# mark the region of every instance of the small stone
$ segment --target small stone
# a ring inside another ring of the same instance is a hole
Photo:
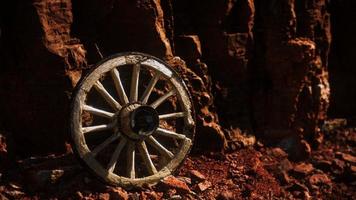
[[[129,198],[129,197],[126,191],[119,187],[111,187],[108,192],[110,195],[110,200],[128,200]]]
[[[346,161],[347,162],[349,162],[355,164],[356,162],[356,157],[349,154],[343,153],[341,155],[342,159]]]
[[[327,185],[331,183],[331,181],[327,175],[325,174],[316,174],[312,175],[309,179],[309,183],[312,185],[318,185],[325,184]]]
[[[199,181],[205,180],[206,178],[202,173],[196,170],[190,170],[189,172],[191,176],[192,179]]]
[[[79,191],[78,190],[75,194],[76,199],[83,199],[84,197],[84,195]]]
[[[160,182],[160,186],[167,189],[175,189],[180,192],[185,193],[190,193],[190,190],[187,184],[184,182],[178,179],[173,176],[169,176],[165,178]]]
[[[302,163],[297,165],[296,165],[293,170],[296,174],[303,176],[310,174],[314,169],[313,165],[312,164]]]
[[[100,193],[99,196],[99,200],[109,200],[110,198],[110,197],[109,193]]]
[[[176,195],[171,196],[169,199],[172,200],[179,200],[183,199],[182,196],[176,194]]]
[[[218,195],[216,199],[219,200],[234,200],[235,198],[233,192],[229,191],[223,191],[222,193]]]
[[[198,184],[198,187],[200,191],[204,191],[212,186],[211,182],[210,182],[206,180]]]
[[[275,148],[274,147],[271,151],[271,153],[274,157],[281,158],[286,158],[288,155],[285,151],[278,147]]]

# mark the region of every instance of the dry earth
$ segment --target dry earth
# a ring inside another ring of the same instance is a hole
[[[352,199],[356,197],[356,154],[355,150],[356,138],[356,128],[346,127],[333,128],[332,123],[330,127],[325,127],[325,142],[311,153],[310,159],[300,162],[293,161],[280,147],[266,146],[260,141],[253,147],[246,148],[230,153],[223,154],[217,153],[202,154],[195,151],[184,163],[178,172],[173,176],[166,179],[154,186],[148,186],[126,190],[122,188],[106,186],[95,178],[82,168],[68,148],[68,154],[41,156],[15,160],[16,156],[11,148],[11,141],[7,141],[4,135],[1,139],[1,168],[0,199],[138,199]]]

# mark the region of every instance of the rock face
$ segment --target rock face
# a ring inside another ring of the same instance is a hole
[[[183,0],[178,1],[166,0],[34,0],[24,4],[17,0],[1,10],[1,34],[0,47],[1,55],[0,84],[0,123],[14,133],[19,144],[25,145],[27,153],[37,151],[60,151],[64,146],[70,92],[81,76],[82,71],[93,66],[100,58],[96,45],[104,55],[129,51],[139,51],[154,55],[167,61],[178,71],[186,82],[192,95],[196,112],[197,127],[196,148],[208,150],[220,150],[226,148],[231,136],[237,133],[254,133],[258,136],[279,139],[292,136],[304,141],[315,143],[320,142],[320,125],[326,117],[330,93],[329,89],[327,65],[331,38],[330,30],[328,1],[266,0],[227,0],[223,1]]]
[[[252,81],[254,96],[253,94],[255,119],[258,128],[263,128],[265,135],[269,137],[285,137],[289,135],[299,135],[310,140],[317,139],[320,133],[318,129],[319,124],[326,118],[326,112],[329,102],[329,88],[327,68],[327,61],[331,36],[330,35],[329,15],[326,11],[326,1],[298,1],[290,0],[288,1],[256,1],[256,9],[259,14],[256,18],[255,47],[255,64],[252,70],[254,70]]]
[[[6,129],[10,130],[20,145],[23,152],[46,150],[62,150],[66,130],[67,113],[63,111],[68,109],[69,100],[68,93],[80,78],[81,70],[86,66],[85,51],[79,40],[70,36],[73,19],[71,0],[54,0],[52,1],[36,1],[28,2],[14,1],[6,6],[2,6],[1,39],[1,51],[0,106],[1,114],[0,118]]]

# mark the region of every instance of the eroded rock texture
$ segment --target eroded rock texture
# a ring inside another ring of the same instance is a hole
[[[246,133],[280,139],[289,138],[300,147],[308,148],[308,143],[320,141],[320,125],[325,118],[329,102],[329,91],[327,63],[331,37],[327,1],[308,0],[214,0],[210,1],[196,0],[49,0],[37,0],[26,3],[14,1],[2,12],[1,31],[1,85],[0,94],[1,122],[16,135],[19,143],[24,144],[32,150],[58,150],[65,141],[68,106],[70,92],[80,77],[83,70],[91,67],[101,59],[96,45],[105,56],[120,52],[138,51],[154,55],[167,61],[181,74],[190,89],[196,110],[197,129],[196,148],[208,150],[221,150]]]
[[[9,129],[14,135],[21,147],[21,151],[26,152],[45,150],[57,151],[63,148],[63,144],[66,131],[67,113],[69,102],[69,92],[80,77],[81,69],[86,67],[85,50],[79,41],[70,35],[73,18],[71,0],[54,0],[52,1],[35,1],[31,2],[13,1],[7,6],[2,6],[1,38],[2,42],[1,50],[0,99],[1,120],[5,129]]]
[[[247,66],[252,40],[252,32],[254,16],[254,4],[252,0],[232,1],[196,1],[177,1],[173,4],[176,29],[175,36],[176,34],[176,53],[188,62],[191,60],[190,56],[184,55],[188,52],[193,52],[187,55],[195,55],[195,52],[201,52],[198,62],[203,62],[207,64],[208,68],[208,73],[211,78],[212,90],[214,105],[213,109],[219,117],[219,123],[223,129],[226,137],[230,142],[237,135],[241,134],[241,129],[251,131],[251,126],[249,118],[249,112],[250,106],[247,95],[248,91],[247,82],[248,75]],[[193,43],[199,38],[201,46],[196,50],[189,50],[195,45],[183,46],[191,34],[196,39],[190,41]]]
[[[326,117],[326,113],[329,102],[329,89],[327,68],[327,64],[330,41],[331,37],[330,32],[329,15],[327,9],[326,1],[280,1],[256,1],[256,8],[258,15],[256,18],[255,35],[256,43],[253,67],[252,71],[257,70],[253,73],[252,84],[253,85],[254,119],[259,132],[264,133],[266,137],[279,138],[291,137],[291,136],[315,142],[320,142],[321,138],[319,126]]]

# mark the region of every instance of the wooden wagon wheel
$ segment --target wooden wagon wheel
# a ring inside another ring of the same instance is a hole
[[[109,184],[127,187],[138,186],[156,183],[161,179],[169,175],[175,170],[188,154],[193,142],[195,123],[193,117],[193,106],[187,89],[181,78],[164,62],[154,57],[140,53],[130,52],[115,55],[104,60],[98,64],[96,68],[79,82],[73,96],[71,111],[70,128],[75,150],[85,165],[97,176]]]

